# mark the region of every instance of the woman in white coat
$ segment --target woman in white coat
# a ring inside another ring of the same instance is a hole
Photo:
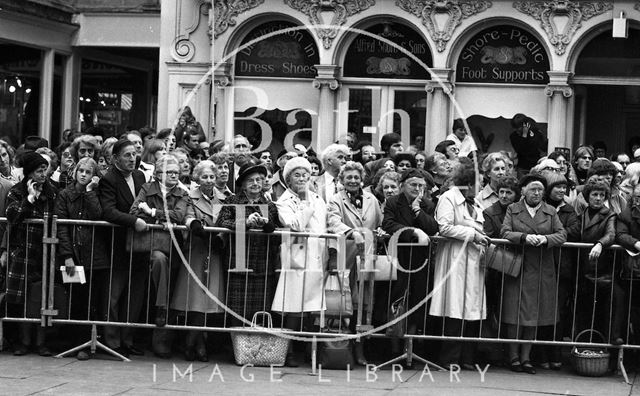
[[[289,244],[284,248],[288,250],[288,254],[281,254],[282,266],[272,306],[273,312],[280,312],[285,318],[285,327],[299,330],[304,327],[302,319],[310,313],[318,312],[324,309],[323,287],[327,256],[325,239],[312,237],[292,237]],[[276,203],[281,224],[293,232],[327,233],[327,206],[319,195],[309,190],[311,166],[307,159],[296,157],[287,162],[282,173],[287,189],[280,197]],[[287,356],[287,365],[293,367],[297,366],[297,361],[291,349]]]
[[[484,270],[481,266],[481,257],[484,248],[490,241],[483,231],[483,221],[482,208],[475,199],[477,178],[473,165],[465,160],[454,168],[452,178],[453,186],[441,196],[436,207],[435,218],[439,225],[440,235],[449,238],[446,242],[439,243],[435,259],[434,292],[430,308],[430,315],[443,318],[444,335],[457,337],[464,336],[478,337],[480,321],[486,318],[486,307]],[[458,364],[464,367],[473,368],[476,343],[466,342],[447,342],[442,346],[439,362],[446,367],[452,364]]]

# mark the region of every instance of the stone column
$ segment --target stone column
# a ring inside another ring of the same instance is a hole
[[[47,50],[43,50],[42,65],[40,76],[39,120],[38,126],[39,124],[38,132],[39,136],[51,141],[52,115],[53,92],[54,66],[55,52],[52,48]],[[55,98],[55,100],[59,100],[59,98]]]
[[[339,73],[340,67],[335,65],[315,65],[317,72],[317,76],[313,83],[314,88],[320,89],[320,93],[316,132],[315,136],[312,135],[312,145],[315,151],[319,153],[336,139],[335,109],[336,97],[336,92],[340,85],[337,78]]]
[[[81,60],[75,49],[66,59],[64,63],[63,84],[63,105],[61,110],[62,130],[67,129],[72,129],[79,130],[79,104],[80,88],[81,66]]]
[[[215,132],[214,139],[224,139],[230,142],[233,136],[233,128],[234,104],[232,92],[232,64],[228,62],[219,64],[213,72],[212,97],[211,107],[212,119],[215,123],[211,128]],[[231,136],[227,136],[227,129],[231,132]],[[230,128],[226,128],[229,123]]]
[[[572,141],[573,135],[571,131],[567,131],[567,119],[569,99],[573,94],[573,89],[568,85],[568,80],[571,75],[571,72],[565,72],[549,71],[550,81],[545,90],[545,94],[550,98],[548,110],[548,151],[552,151],[556,147],[572,147]]]
[[[426,152],[432,152],[437,144],[446,138],[449,130],[450,117],[449,95],[452,95],[454,86],[451,82],[452,69],[431,69],[432,80],[428,82],[425,88],[428,94],[427,101],[427,113],[426,120],[427,129],[425,132],[425,148]]]

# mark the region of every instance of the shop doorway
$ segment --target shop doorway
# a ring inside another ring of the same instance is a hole
[[[630,152],[629,141],[635,137],[640,137],[640,64],[640,30],[631,26],[628,38],[613,38],[611,30],[607,30],[594,37],[581,51],[577,60],[573,81],[575,107],[573,125],[574,123],[573,138],[574,146],[602,141],[607,145],[607,156],[620,152]]]
[[[640,137],[640,86],[600,85],[581,85],[575,87],[576,97],[576,107],[574,125],[576,125],[575,131],[578,136],[574,136],[574,141],[589,144],[599,141],[605,142],[608,156],[620,152],[630,152],[629,142],[634,137]]]

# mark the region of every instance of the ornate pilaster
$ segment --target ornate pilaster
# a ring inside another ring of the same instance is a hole
[[[567,83],[572,74],[571,72],[553,71],[549,71],[550,82],[545,89],[545,95],[549,97],[548,130],[549,150],[553,150],[556,147],[571,147],[571,134],[566,133],[568,122],[567,115],[568,113],[569,99],[573,94],[573,88]]]
[[[179,20],[175,29],[175,36],[171,48],[171,54],[175,61],[182,62],[188,62],[194,57],[196,49],[194,44],[191,40],[191,36],[196,30],[200,24],[202,15],[206,15],[209,21],[208,15],[210,11],[211,5],[209,1],[205,0],[198,0],[196,7],[189,7],[191,14],[189,18],[184,18],[190,22],[183,26],[182,20]],[[177,15],[180,15],[182,8],[182,0],[177,0],[175,4],[176,4]]]
[[[531,16],[535,19],[540,21],[542,27],[546,33],[551,44],[555,46],[557,55],[563,55],[567,47],[573,38],[576,31],[581,28],[582,22],[605,12],[613,9],[613,3],[602,1],[582,1],[557,0],[553,1],[516,1],[513,5],[517,10]],[[560,31],[555,21],[556,17],[567,19],[564,29]]]
[[[235,18],[239,15],[258,6],[264,2],[264,0],[245,0],[241,1],[231,0],[214,0],[213,10],[214,8],[214,17],[212,22],[210,19],[209,28],[209,35],[216,38],[222,34],[231,26],[235,26],[237,22],[236,22]],[[207,0],[210,2],[213,0]]]
[[[457,27],[461,24],[462,20],[484,11],[492,6],[492,1],[476,0],[397,0],[396,5],[402,9],[422,19],[423,24],[436,44],[437,52],[443,52]],[[447,20],[440,29],[436,20],[437,16],[447,14]]]
[[[446,138],[449,128],[449,111],[450,95],[452,95],[454,87],[451,81],[453,72],[453,69],[440,69],[432,68],[431,73],[432,79],[426,84],[425,89],[427,93],[427,127],[425,139],[425,150],[433,150],[438,143]]]
[[[313,26],[322,25],[331,25],[328,27],[316,27],[315,31],[317,35],[321,40],[325,49],[329,49],[333,41],[337,36],[340,27],[346,23],[347,18],[367,9],[375,4],[375,0],[284,0],[285,4],[296,10],[301,12],[306,15]],[[333,12],[333,16],[329,24],[324,21],[322,13]]]
[[[217,67],[213,72],[213,79],[217,87],[223,88],[228,86],[232,84],[233,80],[233,64],[228,62],[220,63]]]
[[[334,107],[336,100],[336,92],[340,85],[338,79],[340,67],[335,65],[315,65],[317,72],[317,76],[313,83],[314,88],[320,89],[320,93],[318,111],[318,135],[316,141],[317,145],[315,148],[318,153],[330,144],[336,139],[335,132],[335,116]]]

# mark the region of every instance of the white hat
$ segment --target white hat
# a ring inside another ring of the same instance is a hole
[[[303,168],[310,173],[311,171],[311,165],[308,160],[302,157],[296,157],[289,160],[285,165],[282,173],[285,183],[290,172],[298,168]]]
[[[636,149],[636,151],[634,151],[634,158],[640,157],[640,149]]]

